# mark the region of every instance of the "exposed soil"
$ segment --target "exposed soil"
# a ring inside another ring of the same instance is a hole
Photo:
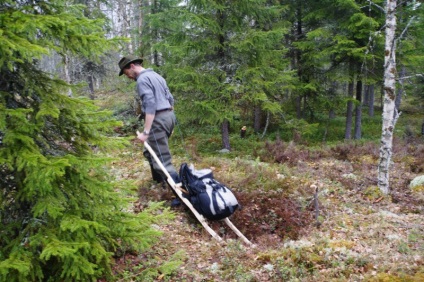
[[[114,269],[118,281],[143,281],[148,279],[140,274],[143,270],[173,259],[181,260],[183,264],[170,274],[162,273],[148,280],[155,281],[424,281],[424,193],[413,193],[408,186],[413,177],[424,174],[424,146],[422,138],[405,143],[397,140],[390,174],[391,196],[383,196],[376,185],[378,156],[378,146],[371,144],[360,145],[346,144],[314,151],[281,142],[266,145],[266,153],[258,154],[259,159],[271,165],[263,165],[275,178],[266,180],[263,187],[250,187],[246,179],[255,180],[258,163],[240,168],[236,160],[219,159],[213,173],[217,179],[232,188],[242,206],[230,219],[256,247],[252,248],[242,243],[223,222],[211,222],[211,227],[226,240],[227,245],[222,246],[206,232],[187,208],[182,206],[173,209],[176,217],[171,223],[157,227],[163,231],[163,237],[150,251],[142,254],[125,254],[117,259]],[[115,172],[118,177],[135,180],[138,186],[139,199],[134,205],[135,213],[141,210],[151,201],[165,201],[165,206],[169,206],[173,193],[150,180],[150,169],[139,148],[129,152],[125,152],[115,164]],[[274,171],[284,165],[287,176]],[[266,185],[276,185],[282,189],[267,190]],[[180,164],[183,160],[176,155],[174,162]]]

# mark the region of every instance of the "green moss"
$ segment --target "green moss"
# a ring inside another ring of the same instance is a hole
[[[416,186],[412,187],[411,191],[412,190],[414,192],[424,192],[424,185],[420,185]]]
[[[403,274],[393,274],[383,273],[379,273],[369,280],[367,281],[374,282],[415,282],[424,281],[424,273],[418,273],[412,276],[411,275]]]
[[[363,191],[363,195],[367,200],[374,201],[378,199],[383,196],[384,196],[382,192],[380,190],[378,186],[370,186]]]

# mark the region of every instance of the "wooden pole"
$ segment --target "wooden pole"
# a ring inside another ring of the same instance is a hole
[[[234,225],[228,218],[226,218],[224,219],[225,223],[242,239],[245,243],[253,247],[255,247],[255,245],[250,242]]]
[[[172,178],[157,156],[153,150],[147,142],[143,142],[145,147],[150,153],[166,176],[169,184],[174,191],[178,196],[186,205],[192,212],[205,229],[207,230],[210,235],[220,243],[225,243],[221,237],[211,228],[209,226],[207,223],[205,218],[200,214],[197,211],[192,205],[188,199],[184,197],[181,190],[177,189],[177,185]],[[139,134],[139,132],[136,133]]]

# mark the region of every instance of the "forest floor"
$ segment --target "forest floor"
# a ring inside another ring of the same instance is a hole
[[[197,158],[194,163],[197,168],[212,168],[216,179],[232,188],[242,206],[230,219],[256,246],[250,247],[242,243],[226,225],[220,222],[211,222],[212,228],[227,241],[227,245],[221,245],[206,232],[187,208],[183,206],[172,208],[176,219],[158,227],[164,234],[150,250],[142,254],[128,253],[116,259],[114,269],[117,281],[146,281],[140,274],[147,267],[154,267],[173,260],[183,262],[170,273],[165,272],[154,277],[151,281],[424,281],[424,191],[412,192],[408,185],[414,177],[424,174],[424,143],[422,138],[409,145],[400,141],[396,146],[390,173],[391,197],[381,195],[376,185],[378,154],[378,146],[371,144],[346,144],[313,152],[288,144],[278,142],[261,153],[264,160],[266,155],[270,161],[264,162],[252,157],[232,159],[218,154],[214,157]],[[138,188],[139,199],[134,203],[134,212],[142,210],[151,201],[163,201],[168,208],[173,195],[170,191],[151,181],[150,169],[141,152],[142,144],[135,144],[119,154],[119,158],[114,164],[114,171],[118,178],[134,180]],[[186,161],[183,157],[174,156],[174,164],[178,165]],[[317,191],[318,206],[313,200]]]

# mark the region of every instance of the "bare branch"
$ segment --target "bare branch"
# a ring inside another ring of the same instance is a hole
[[[385,9],[382,7],[374,3],[373,1],[369,0],[367,1],[372,5],[376,7],[381,11],[384,13],[386,13]]]
[[[402,80],[416,77],[424,77],[424,74],[413,74],[415,75],[406,76],[398,78],[397,80],[400,80],[398,81]]]
[[[416,17],[417,16],[412,16],[414,17],[411,17],[407,24],[405,28],[400,35],[396,40],[396,41],[400,41],[403,37],[406,32],[411,24],[412,24],[412,22]]]

